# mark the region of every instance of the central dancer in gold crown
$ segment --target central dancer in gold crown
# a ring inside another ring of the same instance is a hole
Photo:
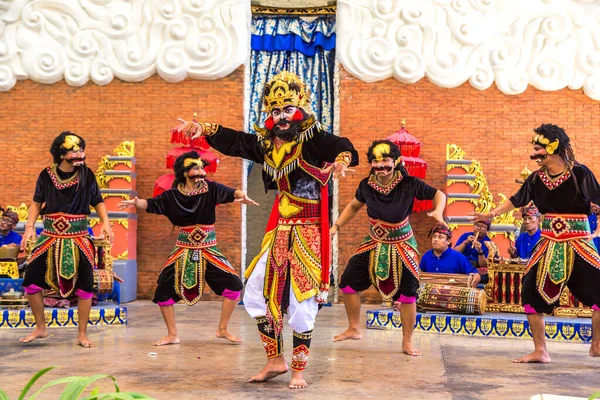
[[[226,155],[240,157],[262,164],[265,190],[278,190],[278,195],[267,228],[260,253],[252,262],[246,271],[247,282],[243,301],[247,311],[257,321],[259,333],[267,354],[267,364],[259,373],[249,379],[249,383],[266,381],[288,371],[288,366],[283,356],[283,314],[287,311],[293,332],[292,376],[289,386],[292,390],[309,386],[302,375],[307,363],[314,324],[319,306],[326,298],[330,280],[330,256],[328,182],[339,175],[344,176],[350,166],[358,165],[358,155],[349,140],[326,133],[308,110],[309,94],[303,82],[293,73],[281,72],[265,85],[262,104],[268,115],[263,128],[256,127],[257,135],[240,132],[212,123],[188,123],[187,132],[194,137],[204,135],[211,146]]]

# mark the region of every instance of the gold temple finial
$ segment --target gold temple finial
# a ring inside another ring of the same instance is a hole
[[[532,173],[528,168],[526,165],[525,167],[520,173],[520,178],[516,179],[515,180],[516,183],[523,184],[528,177]]]
[[[198,113],[196,112],[193,113],[193,118],[196,119],[197,119],[198,115]]]
[[[405,118],[404,120],[403,118],[401,122],[401,127],[404,128],[405,128],[406,122]]]

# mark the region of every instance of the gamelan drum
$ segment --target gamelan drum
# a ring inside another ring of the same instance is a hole
[[[439,273],[433,273],[421,272],[419,276],[419,281],[422,283],[428,283],[445,285],[465,287],[469,287],[469,274],[461,274]]]
[[[418,295],[417,306],[420,310],[427,311],[441,311],[464,314],[475,314],[479,315],[484,314],[487,302],[485,291],[478,289],[455,286],[434,284],[425,282],[420,284]]]
[[[94,269],[94,283],[93,285],[94,293],[101,294],[111,294],[113,290],[114,278],[113,272],[103,269]]]

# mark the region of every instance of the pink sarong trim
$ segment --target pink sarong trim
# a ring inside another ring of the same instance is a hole
[[[526,304],[523,306],[525,314],[537,314],[537,312],[530,304]]]
[[[37,293],[43,290],[42,288],[34,284],[31,284],[31,285],[24,287],[26,286],[23,286],[24,292],[29,295],[32,295]]]
[[[347,287],[341,288],[341,291],[346,294],[352,294],[357,293],[356,291],[349,286],[345,286]]]
[[[223,297],[231,300],[236,301],[240,298],[240,291],[232,291],[228,289],[225,289],[222,294]]]
[[[416,297],[411,297],[403,295],[400,295],[399,302],[407,304],[414,303],[416,302]]]
[[[75,295],[81,299],[85,300],[89,299],[93,297],[93,293],[92,292],[88,292],[81,289],[76,289],[75,294]]]
[[[161,301],[157,302],[157,305],[161,307],[166,306],[174,305],[175,303],[176,302],[172,299],[168,299],[170,300],[159,302]]]

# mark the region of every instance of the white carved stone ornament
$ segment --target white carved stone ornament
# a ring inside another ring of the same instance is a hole
[[[438,86],[449,88],[456,87],[467,81],[476,89],[485,90],[495,83],[503,93],[513,95],[523,93],[529,84],[545,92],[568,88],[575,90],[583,88],[585,94],[595,100],[600,100],[600,1],[596,0],[338,0],[337,52],[343,66],[349,73],[366,82],[373,82],[393,77],[404,83],[414,83],[425,77]]]
[[[90,80],[99,85],[106,85],[116,77],[127,82],[139,82],[157,73],[168,82],[177,82],[189,77],[200,79],[217,79],[229,74],[246,61],[248,55],[250,2],[244,0],[0,0],[0,92],[12,89],[18,79],[28,79],[49,84],[65,79],[70,86],[83,86]]]

